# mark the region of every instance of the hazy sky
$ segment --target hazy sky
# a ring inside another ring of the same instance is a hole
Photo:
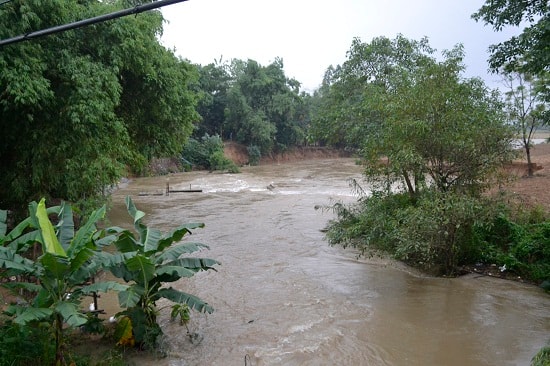
[[[342,64],[345,60],[353,38],[358,37],[364,42],[370,42],[373,37],[384,36],[394,39],[399,32],[409,39],[419,39],[427,35],[431,46],[439,51],[451,48],[459,42],[465,46],[467,70],[465,76],[480,76],[492,87],[498,86],[498,76],[487,74],[488,45],[507,39],[519,31],[513,28],[496,34],[491,27],[472,20],[471,15],[480,8],[484,0],[280,0],[190,0],[185,2],[164,7],[161,11],[169,23],[165,25],[162,41],[168,48],[175,48],[177,54],[195,63],[206,65],[222,58],[228,61],[233,58],[256,60],[265,67],[277,57],[283,58],[285,74],[300,81],[304,90],[313,90],[318,87],[328,66]]]

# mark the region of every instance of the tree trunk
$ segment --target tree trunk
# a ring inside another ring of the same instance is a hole
[[[412,199],[415,199],[416,197],[416,193],[415,188],[412,183],[410,178],[407,173],[407,172],[404,171],[403,174],[407,187],[409,194]]]
[[[525,149],[526,150],[526,154],[528,167],[528,176],[531,177],[532,177],[534,172],[533,170],[533,166],[531,161],[530,148],[528,144]]]
[[[64,357],[63,332],[63,320],[60,314],[56,314],[55,317],[56,318],[55,325],[55,342],[56,366],[61,366],[66,365]]]

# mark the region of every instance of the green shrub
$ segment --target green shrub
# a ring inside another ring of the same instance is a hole
[[[493,211],[493,215],[489,220],[488,224],[482,227],[476,227],[476,236],[478,240],[479,255],[478,262],[489,264],[505,265],[507,269],[528,280],[539,283],[550,280],[550,215],[542,206],[528,207],[506,200],[497,200],[497,209]]]
[[[260,161],[261,157],[261,151],[259,147],[255,145],[251,145],[247,147],[247,151],[249,159],[249,164],[253,166],[258,165]]]
[[[209,169],[212,170],[227,171],[231,173],[238,173],[239,171],[238,167],[230,160],[224,155],[223,151],[214,151],[209,157],[209,165],[210,165]]]
[[[545,346],[547,347],[542,348],[533,358],[531,362],[531,366],[550,366],[550,346]]]
[[[412,202],[407,194],[398,194],[386,195],[377,191],[372,196],[364,198],[357,203],[349,206],[338,203],[330,208],[337,214],[337,219],[329,222],[326,233],[327,239],[331,245],[340,245],[344,247],[352,247],[359,250],[361,255],[370,254],[381,251],[381,252],[394,253],[400,224],[399,219],[399,212],[411,206]]]
[[[479,242],[474,228],[486,225],[489,214],[488,209],[491,205],[485,204],[479,198],[448,192],[444,194],[436,192],[427,192],[417,200],[417,204],[399,212],[401,223],[395,256],[400,259],[417,267],[434,271],[440,274],[453,274],[460,265],[470,262],[479,256],[478,248]]]
[[[0,363],[9,360],[9,365],[28,365],[72,364],[74,355],[69,350],[68,338],[76,330],[101,334],[104,330],[101,320],[91,315],[87,316],[80,310],[84,296],[100,292],[117,291],[119,296],[119,305],[126,310],[118,314],[129,319],[120,339],[129,340],[131,345],[146,345],[152,349],[157,345],[156,341],[162,331],[156,320],[158,312],[155,302],[163,298],[178,304],[186,304],[190,309],[211,313],[214,309],[199,298],[165,285],[183,278],[192,277],[196,272],[213,269],[220,262],[210,259],[185,256],[208,247],[202,244],[191,242],[180,243],[181,239],[194,229],[204,227],[202,223],[182,224],[168,233],[146,226],[142,221],[144,213],[136,208],[131,199],[127,197],[126,204],[136,232],[115,227],[98,230],[96,224],[102,220],[106,211],[105,206],[93,212],[89,219],[76,231],[71,206],[63,202],[60,206],[46,208],[45,200],[29,204],[29,216],[7,233],[7,212],[0,209],[0,275],[4,280],[0,285],[13,291],[24,290],[28,295],[29,303],[21,302],[11,304],[4,312],[5,320],[0,319]],[[88,284],[88,280],[102,270],[109,270],[114,276],[126,281],[102,281]],[[27,258],[27,252],[34,244],[40,244],[41,255],[33,259]],[[113,243],[119,252],[105,251],[101,249]],[[21,359],[5,356],[12,354],[5,350],[20,355]],[[124,322],[118,321],[117,330]],[[55,214],[55,224],[51,221]]]
[[[143,223],[144,212],[137,209],[130,197],[126,197],[126,206],[134,224],[134,231],[115,227],[104,229],[110,234],[116,237],[114,244],[118,252],[114,253],[101,252],[96,254],[98,260],[116,277],[125,282],[109,281],[95,283],[86,287],[88,292],[104,292],[118,290],[119,306],[125,310],[117,314],[118,321],[115,333],[118,345],[134,345],[153,350],[157,349],[159,337],[163,334],[157,320],[158,313],[157,302],[161,299],[166,299],[176,304],[185,304],[191,309],[201,312],[213,313],[213,308],[205,302],[197,297],[173,288],[168,285],[183,278],[189,278],[199,271],[216,270],[212,267],[221,263],[208,258],[187,257],[187,255],[208,247],[206,245],[194,242],[180,242],[184,236],[192,234],[192,230],[204,227],[203,223],[192,223],[181,225],[166,234]]]
[[[362,254],[379,251],[386,253],[413,266],[443,274],[453,274],[459,265],[476,261],[481,255],[480,238],[475,228],[487,226],[493,214],[493,205],[478,198],[448,192],[444,194],[428,191],[413,199],[407,194],[391,194],[375,193],[371,196],[361,200],[358,205],[348,206],[337,204],[333,208],[337,214],[337,219],[329,224],[327,232],[328,243],[355,247]]]
[[[189,139],[183,149],[182,154],[182,159],[185,163],[187,165],[195,166],[212,171],[215,170],[226,170],[234,173],[238,172],[238,168],[232,161],[225,157],[224,152],[224,145],[222,139],[217,135],[212,136],[205,134],[200,141],[192,138]]]
[[[48,323],[45,325],[40,323],[30,326],[24,326],[16,324],[8,320],[0,326],[0,366],[25,365],[46,365],[55,363],[55,347],[53,333]]]

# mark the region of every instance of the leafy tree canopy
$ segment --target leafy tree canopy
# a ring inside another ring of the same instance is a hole
[[[478,191],[501,163],[509,158],[511,131],[506,127],[502,106],[497,95],[490,92],[480,79],[464,79],[461,75],[464,68],[462,47],[458,46],[451,50],[443,52],[443,62],[436,59],[426,39],[414,41],[398,36],[394,41],[384,37],[376,38],[370,43],[364,43],[357,39],[353,41],[347,60],[342,66],[331,69],[320,92],[320,107],[314,119],[316,131],[329,143],[355,147],[359,150],[367,163],[367,176],[374,183],[380,183],[382,189],[386,190],[398,183],[413,196],[428,185],[426,178],[440,191],[457,190],[467,190]]]
[[[327,237],[332,244],[350,245],[365,253],[373,250],[386,252],[415,266],[441,274],[453,274],[460,265],[472,260],[477,261],[482,251],[477,230],[486,226],[494,215],[493,204],[481,193],[499,177],[499,168],[513,156],[512,143],[513,131],[507,123],[503,104],[498,93],[488,89],[480,79],[463,77],[463,49],[460,44],[437,57],[426,39],[415,41],[399,36],[393,40],[383,37],[373,39],[370,44],[354,39],[344,65],[328,68],[322,88],[315,96],[314,130],[318,137],[328,143],[354,147],[364,160],[368,191],[356,186],[362,196],[355,206],[337,204],[333,207],[339,218],[328,226]]]
[[[530,23],[519,36],[515,36],[504,42],[491,46],[489,64],[493,71],[497,71],[502,67],[506,66],[510,69],[516,68],[520,71],[536,74],[550,71],[550,7],[547,0],[520,1],[514,0],[487,0],[484,5],[472,16],[477,21],[482,20],[487,24],[491,24],[496,31],[500,31],[507,26],[519,26],[525,22]]]
[[[198,65],[199,75],[198,85],[196,87],[199,98],[197,109],[202,121],[197,126],[197,128],[192,135],[198,137],[206,135],[204,134],[213,135],[217,134],[224,137],[226,132],[224,126],[225,118],[224,114],[227,101],[227,95],[231,85],[231,77],[228,70],[228,65],[220,60],[205,66]]]
[[[278,58],[266,67],[253,60],[246,61],[234,59],[229,63],[218,62],[199,68],[201,77],[198,87],[201,98],[199,106],[202,121],[194,135],[199,137],[205,133],[217,134],[226,139],[232,139],[249,146],[257,146],[264,153],[302,143],[305,137],[305,130],[308,118],[308,112],[304,96],[298,93],[300,84],[295,80],[286,77],[283,68],[283,61]]]
[[[139,172],[152,156],[176,155],[192,130],[192,124],[198,117],[194,109],[196,99],[186,86],[196,78],[195,69],[159,44],[158,37],[161,33],[163,18],[158,10],[2,47],[0,59],[0,125],[4,135],[0,149],[3,172],[0,182],[0,206],[13,207],[42,196],[63,198],[74,202],[100,196],[105,187],[116,182],[127,167]],[[132,5],[125,1],[93,1],[77,2],[65,0],[41,1],[36,0],[24,1],[15,0],[0,7],[0,38],[6,38],[119,10]]]
[[[409,40],[400,35],[393,40],[385,37],[374,38],[371,43],[364,43],[358,38],[353,40],[350,49],[347,53],[347,59],[344,64],[328,68],[321,87],[317,93],[314,103],[318,106],[312,116],[312,131],[316,139],[333,146],[360,148],[364,143],[364,138],[377,129],[383,118],[381,111],[383,100],[379,97],[394,87],[391,84],[396,75],[406,71],[412,73],[421,66],[422,60],[429,58],[433,51],[429,46],[427,39],[419,41]]]

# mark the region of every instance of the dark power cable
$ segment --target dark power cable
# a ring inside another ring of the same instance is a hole
[[[48,35],[82,27],[110,20],[114,19],[155,9],[165,6],[183,2],[188,0],[161,0],[156,2],[135,6],[135,7],[95,17],[71,23],[33,32],[3,40],[0,40],[0,47],[6,45],[20,42]]]

